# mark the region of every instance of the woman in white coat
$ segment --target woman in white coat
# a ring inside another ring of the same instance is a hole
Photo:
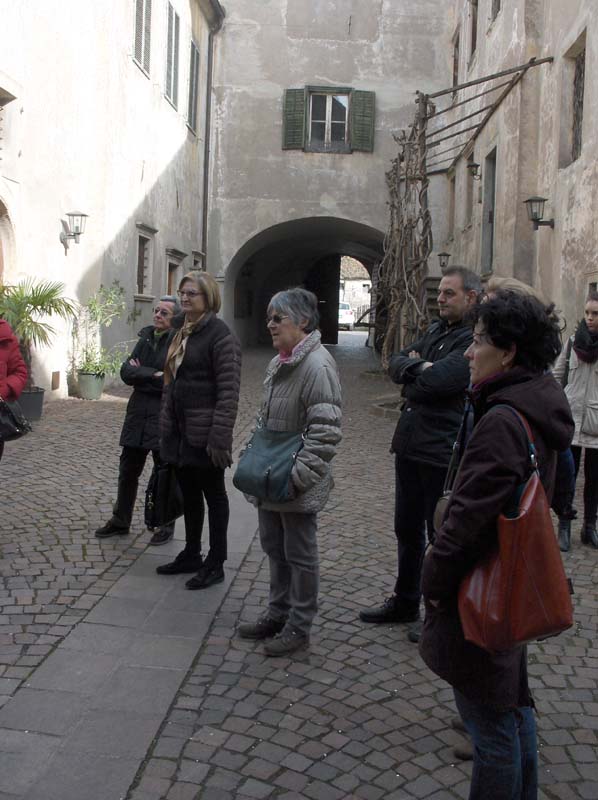
[[[579,470],[583,448],[585,452],[584,469],[584,516],[581,534],[582,543],[598,549],[598,536],[596,525],[598,510],[598,292],[591,290],[586,301],[584,315],[574,334],[563,349],[553,371],[555,376],[563,385],[570,404],[575,424],[575,432],[571,449],[573,454],[576,477]],[[571,520],[560,517],[559,540],[562,550],[569,550]]]

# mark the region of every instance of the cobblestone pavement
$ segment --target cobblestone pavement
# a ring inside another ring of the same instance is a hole
[[[365,626],[357,619],[359,608],[376,603],[392,589],[396,547],[392,527],[393,466],[388,447],[395,421],[370,413],[373,400],[394,390],[376,371],[376,364],[360,333],[342,334],[340,347],[332,348],[342,371],[345,401],[344,439],[335,462],[336,489],[327,508],[320,516],[321,598],[310,650],[291,659],[265,659],[259,645],[235,637],[238,620],[252,620],[266,604],[268,570],[258,542],[254,539],[216,613],[190,668],[138,770],[127,796],[128,800],[254,800],[258,798],[359,800],[467,797],[471,764],[455,761],[451,748],[462,740],[448,723],[454,712],[451,690],[424,667],[415,647],[407,641],[405,626]],[[131,538],[97,542],[92,531],[109,516],[118,461],[117,441],[124,411],[124,393],[93,403],[71,400],[49,404],[33,435],[7,446],[2,464],[3,514],[0,536],[0,704],[7,701],[65,637],[145,552],[148,539],[138,510]],[[598,553],[580,545],[576,528],[574,546],[565,563],[576,584],[576,625],[569,634],[530,649],[530,669],[539,715],[542,798],[598,798],[597,604]],[[251,426],[269,351],[251,351],[245,355],[243,389],[236,442],[240,445]]]

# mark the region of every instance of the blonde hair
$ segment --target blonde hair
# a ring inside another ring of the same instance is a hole
[[[200,290],[204,293],[206,300],[206,305],[208,310],[217,314],[221,307],[221,298],[219,286],[214,277],[209,273],[198,270],[192,270],[184,275],[179,283],[178,290],[180,291],[186,281],[190,281],[196,284]]]
[[[533,287],[513,277],[504,277],[492,275],[487,282],[485,289],[485,294],[488,295],[501,291],[510,291],[525,296],[529,296],[533,297],[545,306],[549,303],[541,292]]]

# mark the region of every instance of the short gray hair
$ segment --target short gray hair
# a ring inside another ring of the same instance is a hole
[[[173,295],[164,295],[159,298],[159,302],[169,302],[173,304],[173,314],[176,315],[181,313],[182,309],[179,301],[177,297]]]
[[[318,299],[315,294],[301,287],[296,287],[276,293],[271,299],[268,306],[268,313],[273,312],[288,316],[296,326],[300,326],[302,322],[306,322],[305,332],[310,333],[318,327],[319,322]]]
[[[456,275],[460,277],[462,282],[462,287],[465,292],[474,291],[479,295],[482,290],[481,278],[478,274],[465,266],[458,265],[454,265],[442,271],[442,277],[448,277]]]

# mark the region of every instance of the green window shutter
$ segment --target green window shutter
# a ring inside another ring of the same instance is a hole
[[[283,149],[303,149],[305,142],[305,89],[289,89],[285,91],[283,113]]]
[[[354,90],[351,95],[351,128],[350,132],[351,146],[353,150],[368,152],[373,152],[374,146],[375,97],[375,92]]]

